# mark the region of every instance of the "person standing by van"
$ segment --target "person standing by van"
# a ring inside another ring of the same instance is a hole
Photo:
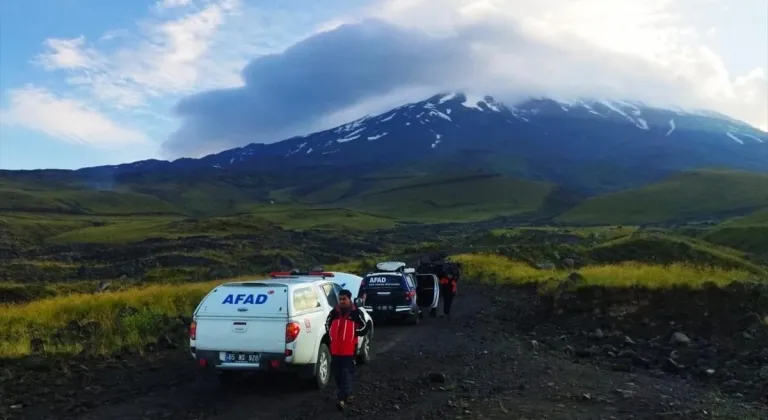
[[[443,315],[440,317],[445,317],[450,318],[451,307],[453,302],[453,299],[456,294],[457,290],[457,280],[452,273],[447,273],[439,280],[440,286],[440,296],[443,300]]]
[[[358,337],[365,336],[367,332],[367,326],[361,309],[356,307],[352,302],[352,294],[348,289],[339,291],[338,304],[329,314],[326,321],[326,329],[329,333],[332,372],[335,378],[338,390],[336,406],[340,410],[344,410],[351,397],[353,376],[355,371],[358,342]]]

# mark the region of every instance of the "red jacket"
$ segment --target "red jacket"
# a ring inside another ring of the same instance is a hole
[[[358,336],[364,336],[367,332],[367,328],[362,311],[353,305],[347,313],[343,314],[338,306],[331,311],[328,316],[326,322],[326,327],[330,340],[330,352],[332,356],[355,356],[357,352]]]
[[[456,294],[457,290],[457,280],[456,278],[450,279],[446,277],[442,277],[444,278],[439,279],[439,283],[443,289],[444,290],[450,290],[450,292],[454,295]]]

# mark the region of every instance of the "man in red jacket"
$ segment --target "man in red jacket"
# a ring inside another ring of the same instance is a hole
[[[455,296],[457,292],[457,280],[452,273],[447,273],[439,280],[440,288],[440,295],[443,301],[443,315],[440,317],[445,317],[450,318],[451,307]]]
[[[326,322],[326,329],[329,335],[332,370],[338,388],[337,407],[342,411],[350,399],[352,388],[352,377],[355,371],[358,337],[366,335],[367,327],[362,310],[356,307],[351,301],[352,295],[350,291],[345,289],[339,292],[339,305],[329,313]]]

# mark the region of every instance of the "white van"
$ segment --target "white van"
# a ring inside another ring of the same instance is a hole
[[[216,287],[205,296],[194,312],[190,333],[190,353],[201,368],[216,370],[224,381],[246,371],[279,371],[296,372],[302,377],[310,379],[318,389],[325,388],[330,378],[330,356],[325,324],[328,313],[338,304],[338,294],[343,288],[334,281],[334,273],[323,272],[287,273],[271,273],[270,279],[226,283]],[[368,314],[363,310],[370,331],[358,341],[358,363],[363,364],[370,360],[371,344],[373,333],[373,322]]]

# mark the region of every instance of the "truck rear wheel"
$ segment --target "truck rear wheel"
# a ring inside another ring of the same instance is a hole
[[[312,383],[314,388],[320,390],[325,389],[330,381],[331,371],[331,357],[330,352],[326,344],[322,343],[319,348],[317,362],[315,366],[315,374]]]
[[[358,365],[364,365],[370,362],[371,358],[371,342],[372,334],[369,332],[365,337],[359,353],[356,359]]]

